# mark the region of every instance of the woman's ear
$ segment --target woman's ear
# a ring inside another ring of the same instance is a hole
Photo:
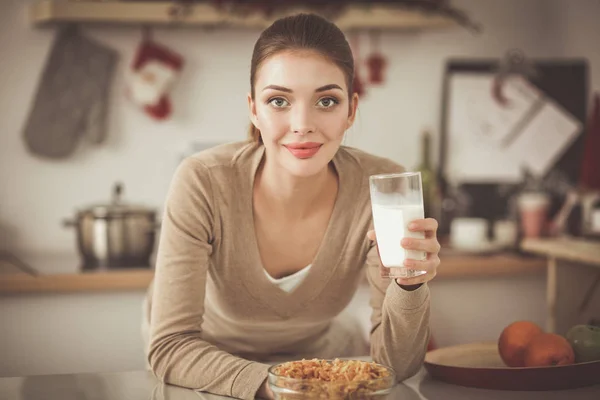
[[[356,116],[359,99],[358,93],[354,93],[351,99],[350,105],[349,114],[347,122],[347,128],[345,129],[349,129],[353,124],[355,120]]]
[[[256,106],[255,102],[252,98],[252,97],[251,93],[248,93],[247,98],[248,103],[250,120],[257,129],[261,129],[258,126],[258,120],[256,110]]]

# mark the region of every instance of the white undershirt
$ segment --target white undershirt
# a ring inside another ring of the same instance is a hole
[[[304,279],[308,273],[312,265],[313,264],[309,264],[309,265],[293,274],[277,279],[273,278],[266,270],[264,271],[267,277],[270,281],[278,286],[283,290],[287,292],[293,291]]]

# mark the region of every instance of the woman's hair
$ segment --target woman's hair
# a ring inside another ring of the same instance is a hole
[[[342,31],[333,23],[315,14],[298,14],[276,20],[273,24],[262,32],[254,47],[251,63],[250,80],[252,100],[255,98],[255,84],[257,71],[264,61],[275,54],[286,51],[307,50],[316,52],[324,56],[337,65],[344,73],[350,99],[352,97],[353,91],[354,61],[351,49]],[[254,125],[250,123],[249,136],[250,141],[261,142],[260,132]]]

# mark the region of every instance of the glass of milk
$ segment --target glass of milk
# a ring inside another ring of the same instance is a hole
[[[403,265],[406,259],[423,260],[427,257],[425,251],[405,250],[400,243],[404,237],[424,239],[424,233],[409,231],[408,226],[412,221],[424,218],[423,194],[421,176],[420,172],[407,172],[405,173],[376,175],[370,176],[370,191],[374,226],[379,254],[382,265],[387,268],[389,272],[388,277],[399,278],[405,278],[423,275],[426,271],[411,269]]]

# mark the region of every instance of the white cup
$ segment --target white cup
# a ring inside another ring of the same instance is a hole
[[[488,244],[487,234],[488,226],[488,222],[482,218],[456,218],[452,220],[450,228],[450,242],[452,247],[456,249],[467,250],[477,250]]]

